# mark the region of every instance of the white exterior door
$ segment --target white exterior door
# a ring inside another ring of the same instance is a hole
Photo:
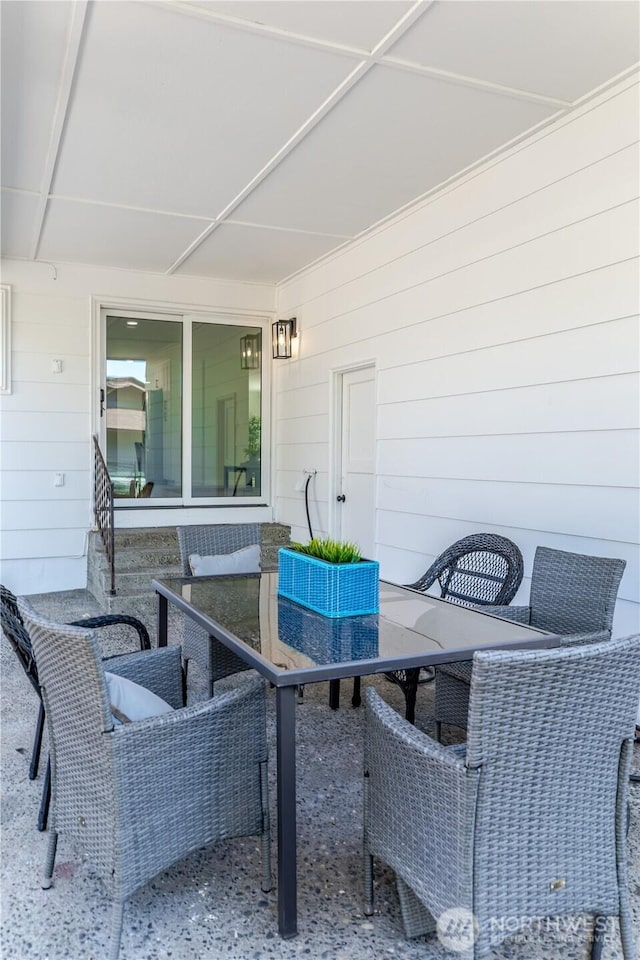
[[[337,526],[340,538],[358,543],[364,557],[375,558],[375,460],[376,426],[375,382],[373,366],[341,373],[341,424],[339,458],[340,462],[336,485],[336,508]]]

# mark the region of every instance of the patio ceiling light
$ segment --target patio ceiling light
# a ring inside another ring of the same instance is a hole
[[[287,320],[279,320],[273,323],[272,328],[272,353],[273,359],[289,359],[292,355],[292,339],[297,336],[297,325],[296,318],[294,317]]]

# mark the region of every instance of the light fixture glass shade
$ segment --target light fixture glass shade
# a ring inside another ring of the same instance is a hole
[[[279,320],[273,323],[272,328],[272,353],[273,359],[289,359],[292,355],[292,337],[296,337],[296,318],[292,318],[287,320]]]
[[[260,340],[259,335],[248,334],[241,338],[240,337],[241,369],[258,369],[260,364]]]

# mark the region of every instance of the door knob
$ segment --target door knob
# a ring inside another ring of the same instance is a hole
[[[345,502],[346,498],[347,497],[343,494],[337,496],[336,499],[339,502]]]

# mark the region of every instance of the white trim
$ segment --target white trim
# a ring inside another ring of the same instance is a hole
[[[182,351],[182,398],[191,397],[192,387],[191,350],[193,321],[241,327],[259,327],[262,333],[261,397],[262,459],[267,459],[267,468],[261,469],[261,495],[256,497],[244,497],[232,504],[229,497],[207,498],[186,497],[185,492],[191,481],[191,405],[182,403],[182,496],[175,498],[155,498],[142,505],[139,500],[120,498],[116,506],[116,517],[135,514],[124,526],[165,525],[178,522],[199,522],[185,520],[183,511],[222,509],[256,508],[270,511],[269,521],[273,519],[273,507],[270,503],[270,495],[274,487],[272,482],[273,458],[264,456],[270,450],[271,436],[269,425],[272,386],[270,352],[264,348],[270,341],[271,324],[275,315],[264,311],[233,308],[216,309],[183,305],[170,301],[146,301],[137,299],[91,296],[91,329],[92,373],[91,384],[93,433],[98,435],[101,450],[106,451],[106,417],[101,418],[99,390],[104,388],[106,401],[106,315],[182,323],[183,332]],[[225,521],[216,513],[216,523]],[[134,522],[143,518],[141,523]]]
[[[64,128],[70,104],[72,89],[76,71],[80,58],[80,52],[88,5],[88,0],[77,0],[72,6],[71,19],[67,45],[46,159],[39,200],[34,221],[34,228],[31,247],[31,260],[36,259],[44,222]]]
[[[150,3],[184,16],[216,23],[245,32],[264,36],[294,44],[322,50],[353,60],[375,60],[376,51],[344,44],[324,38],[310,36],[268,24],[219,12],[208,7],[196,6],[184,0],[146,0]],[[393,24],[390,32],[394,31],[410,16],[412,24],[433,4],[434,0],[417,0],[412,7]]]
[[[449,82],[457,83],[529,101],[568,107],[573,102],[543,95],[538,93],[452,72],[385,55],[386,47],[381,51],[348,45],[324,38],[310,36],[256,21],[230,15],[179,0],[148,0],[156,5],[188,17],[216,23],[238,30],[324,51],[353,60],[376,63],[404,71],[432,75]],[[403,26],[406,17],[411,17],[411,24],[423,16],[433,4],[433,0],[418,2],[393,24],[390,30],[394,35],[399,26]]]
[[[572,101],[567,100],[536,93],[477,78],[414,62],[392,57],[383,57],[380,62],[385,66],[401,71],[429,77],[460,86],[477,89],[511,98],[544,105],[554,106],[563,110],[569,109],[573,105]]]
[[[12,393],[11,374],[12,362],[11,353],[12,300],[11,295],[12,286],[3,284],[0,287],[0,394],[8,394]]]
[[[181,525],[212,523],[229,523],[248,522],[268,523],[273,522],[273,513],[271,507],[263,504],[253,505],[245,502],[246,498],[242,498],[242,503],[236,506],[228,502],[224,505],[204,507],[191,506],[154,509],[151,513],[146,509],[137,509],[133,507],[115,510],[115,529],[132,529],[149,526],[160,527],[174,527]]]
[[[377,413],[377,370],[375,358],[330,367],[329,434],[331,438],[328,454],[328,503],[327,520],[329,537],[340,539],[340,528],[336,496],[338,495],[338,477],[342,469],[343,424],[342,420],[343,378],[344,374],[362,370],[370,369],[373,373],[375,393],[375,404]],[[377,475],[377,462],[374,468],[374,482]],[[376,432],[376,452],[377,450],[377,430]]]
[[[115,314],[116,310],[121,310],[123,315],[129,315],[135,311],[144,312],[145,316],[157,315],[162,320],[165,314],[176,316],[181,316],[185,314],[195,314],[213,317],[243,318],[249,317],[267,321],[275,319],[276,311],[261,310],[229,307],[221,308],[214,308],[185,301],[166,301],[158,300],[151,301],[129,297],[116,297],[108,295],[95,295],[91,297],[92,303],[96,302],[100,309],[106,309]],[[219,282],[235,285],[235,281],[224,280]],[[248,285],[261,285],[257,282]]]
[[[216,216],[215,222],[205,228],[165,272],[171,276],[212,233],[255,189],[294,149],[346,95],[378,62],[379,58],[397,42],[417,20],[431,4],[433,0],[418,0],[396,23],[371,52],[371,57],[358,62],[344,80],[340,82],[317,109],[312,113],[283,145],[243,188]]]
[[[181,399],[182,417],[182,466],[181,489],[181,501],[183,505],[191,504],[192,498],[192,445],[193,441],[192,428],[193,378],[193,351],[192,320],[191,316],[184,315],[182,318],[183,322],[182,357],[182,395]],[[189,489],[189,498],[185,497]]]
[[[182,322],[184,316],[174,310],[171,314],[163,312],[138,310],[131,310],[119,308],[106,307],[102,307],[102,311],[105,315],[122,318],[140,319],[144,319],[175,322]]]

